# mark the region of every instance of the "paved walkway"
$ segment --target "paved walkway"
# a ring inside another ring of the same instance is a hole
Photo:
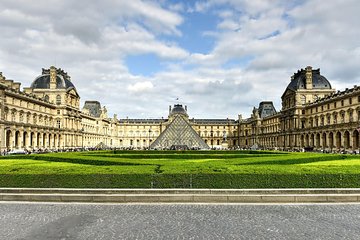
[[[278,205],[270,204],[266,205],[196,204],[108,204],[16,203],[1,202],[0,207],[0,239],[35,239],[39,240],[52,239],[185,239],[359,239],[360,233],[360,204],[322,204]]]
[[[41,202],[73,202],[96,203],[179,203],[311,203],[334,203],[332,202],[360,203],[360,188],[318,189],[80,189],[50,188],[46,189],[38,188],[0,188],[0,201],[18,201]]]

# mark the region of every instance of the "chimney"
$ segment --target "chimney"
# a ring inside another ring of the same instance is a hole
[[[57,74],[56,69],[54,66],[51,66],[50,69],[50,89],[55,89],[56,87],[56,78]]]
[[[187,105],[185,105],[185,110],[187,113]]]
[[[169,106],[169,114],[170,114],[172,109],[170,104]]]
[[[305,70],[306,70],[306,89],[312,89],[313,85],[312,76],[312,68],[311,66],[307,66]]]

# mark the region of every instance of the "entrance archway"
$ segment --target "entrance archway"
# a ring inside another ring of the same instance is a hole
[[[15,133],[15,148],[17,148],[17,150],[20,146],[20,133],[21,132],[17,131]]]
[[[345,131],[344,134],[344,148],[347,149],[351,147],[350,144],[350,133],[347,131]]]
[[[313,134],[311,134],[311,140],[310,138],[311,144],[310,142],[310,147],[315,147],[315,135]]]
[[[329,139],[329,146],[331,149],[334,148],[334,134],[331,132],[330,132],[328,137]]]
[[[326,136],[327,138],[326,133],[323,133],[322,136],[322,147],[324,148],[329,147],[327,145],[327,141]]]
[[[35,133],[31,132],[30,137],[30,145],[29,143],[30,147],[32,147],[33,149],[34,145],[34,134]]]
[[[355,130],[353,133],[353,149],[358,149],[359,147],[359,134],[358,130]]]
[[[46,147],[46,133],[43,133],[43,141],[42,145],[45,149]]]
[[[316,145],[315,143],[316,148],[320,148],[320,133],[317,133],[316,136]]]
[[[337,132],[335,138],[336,148],[339,149],[341,148],[341,133],[339,132]]]
[[[10,149],[12,147],[11,144],[12,134],[11,130],[7,130],[6,133],[6,149]]]
[[[305,138],[305,143],[306,147],[309,147],[310,146],[309,139],[309,135],[307,134]]]
[[[42,147],[40,145],[40,138],[41,134],[39,133],[37,133],[37,138],[36,147],[38,148]]]
[[[52,146],[51,136],[53,135],[49,134],[48,137],[48,147],[51,148]]]
[[[28,134],[29,133],[25,132],[23,134],[23,148],[26,148],[27,146],[27,142]]]

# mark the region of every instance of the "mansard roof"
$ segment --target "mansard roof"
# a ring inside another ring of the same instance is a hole
[[[56,89],[64,89],[75,88],[74,84],[70,81],[70,76],[60,68],[56,68]],[[38,76],[32,83],[30,87],[30,88],[35,89],[50,89],[50,69],[42,69],[42,75]]]
[[[88,109],[90,115],[94,117],[99,118],[102,112],[101,106],[100,102],[96,101],[85,101],[84,107],[82,108],[87,109]]]
[[[298,70],[298,72],[294,74],[291,81],[287,87],[287,89],[290,89],[295,91],[299,89],[306,89],[306,69],[300,69],[302,70]],[[329,81],[323,76],[320,73],[320,69],[316,69],[312,70],[312,84],[313,84],[312,88],[315,89],[331,89],[331,85]]]
[[[276,110],[274,106],[272,101],[261,101],[259,105],[258,111],[260,118],[263,118],[272,115],[276,113]]]
[[[169,115],[169,117],[176,115],[180,115],[179,114],[184,116],[187,117],[188,117],[188,115],[186,109],[182,106],[184,105],[179,104],[175,104],[171,111]]]

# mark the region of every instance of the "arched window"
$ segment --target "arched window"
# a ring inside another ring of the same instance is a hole
[[[56,97],[56,104],[59,105],[61,104],[61,97],[62,96],[58,95]]]
[[[44,98],[45,101],[49,102],[49,96],[47,95],[45,95]]]

